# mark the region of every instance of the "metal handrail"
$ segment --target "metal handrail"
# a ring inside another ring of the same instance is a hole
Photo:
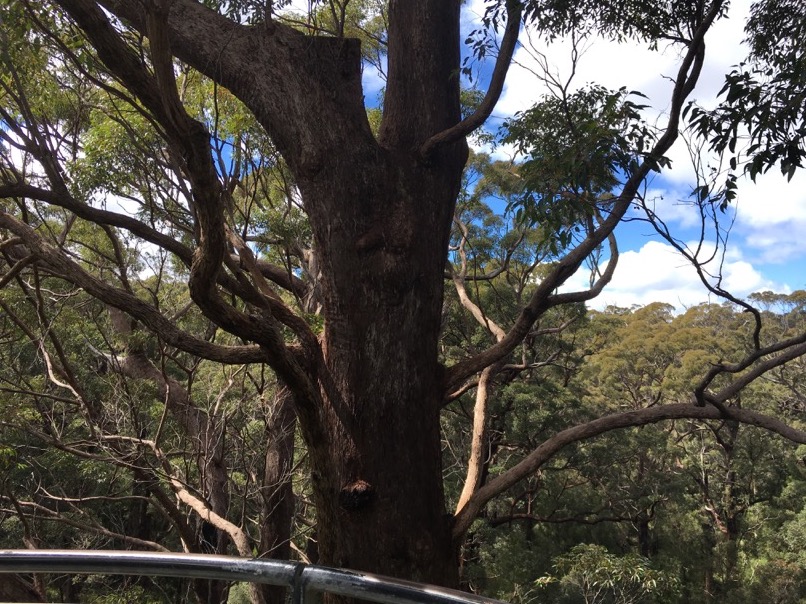
[[[267,559],[252,559],[215,555],[104,550],[0,550],[0,573],[46,573],[59,572],[91,574],[157,576],[251,582],[285,587],[290,590],[292,604],[311,604],[318,601],[323,592],[386,604],[503,604],[499,601],[467,593],[360,572],[292,562]]]

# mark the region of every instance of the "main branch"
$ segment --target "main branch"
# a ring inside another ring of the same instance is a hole
[[[594,437],[616,429],[641,426],[667,420],[686,419],[713,420],[732,420],[762,428],[778,434],[796,443],[806,444],[806,432],[796,429],[777,419],[748,409],[729,407],[718,409],[714,406],[700,407],[693,404],[672,404],[651,407],[606,416],[562,431],[544,442],[518,464],[491,480],[477,491],[456,515],[453,534],[455,540],[461,539],[485,504],[504,491],[535,472],[567,445]]]
[[[437,147],[454,142],[468,135],[483,125],[491,114],[502,93],[506,78],[517,44],[521,21],[522,9],[522,3],[518,0],[508,0],[506,7],[507,21],[504,33],[488,89],[482,101],[473,113],[457,124],[429,138],[420,149],[420,155],[427,158]]]

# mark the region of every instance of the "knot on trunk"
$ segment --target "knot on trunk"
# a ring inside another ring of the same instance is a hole
[[[368,506],[374,497],[374,487],[367,482],[359,479],[344,486],[339,493],[339,503],[342,508],[348,511],[357,511]]]

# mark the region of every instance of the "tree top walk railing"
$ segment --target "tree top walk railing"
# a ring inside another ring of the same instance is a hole
[[[321,595],[327,593],[384,604],[503,604],[499,601],[463,592],[360,572],[279,560],[196,554],[101,550],[0,550],[0,573],[58,573],[155,576],[259,583],[289,588],[291,604],[314,604],[321,601]]]

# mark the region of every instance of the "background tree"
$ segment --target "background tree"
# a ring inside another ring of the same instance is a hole
[[[473,528],[473,548],[467,552],[466,576],[478,588],[516,602],[566,598],[570,601],[583,601],[587,571],[602,568],[599,596],[611,601],[615,596],[606,584],[608,564],[620,564],[623,556],[633,557],[674,584],[672,592],[640,594],[641,601],[685,602],[752,601],[763,589],[780,590],[786,601],[798,602],[798,592],[789,585],[790,572],[801,573],[799,563],[790,561],[798,550],[782,543],[794,543],[778,537],[797,525],[802,504],[789,497],[803,487],[802,453],[753,429],[731,422],[678,421],[615,432],[565,448],[528,480],[491,502]],[[613,308],[590,314],[575,331],[576,350],[588,355],[561,393],[573,392],[578,405],[574,411],[561,401],[553,421],[579,423],[587,415],[603,414],[602,406],[658,406],[688,397],[700,378],[701,355],[726,355],[750,335],[746,313],[726,305],[702,305],[675,316],[668,305],[654,304],[632,310]],[[757,408],[782,409],[791,395],[767,378],[744,390],[741,404]],[[515,448],[531,449],[528,439],[510,429],[506,446],[492,452],[491,466],[506,462]],[[538,407],[525,395],[511,412],[513,418],[529,410],[536,419]],[[781,414],[797,426],[803,421],[798,411]],[[544,390],[545,384],[526,382],[520,389]],[[789,313],[776,316],[781,324],[798,319]],[[583,554],[581,567],[567,564]],[[624,576],[619,588],[630,589],[629,580]],[[534,418],[529,425],[539,429]]]

